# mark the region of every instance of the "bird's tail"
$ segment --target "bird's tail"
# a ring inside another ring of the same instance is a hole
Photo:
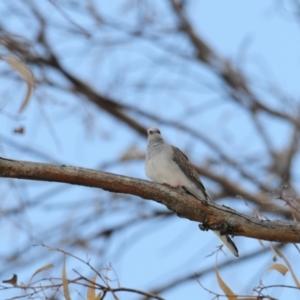
[[[220,231],[216,231],[212,230],[222,242],[236,257],[239,257],[238,250],[236,246],[229,236],[225,234],[226,235],[221,235]]]

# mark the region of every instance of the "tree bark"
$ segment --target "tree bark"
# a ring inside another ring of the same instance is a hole
[[[107,191],[134,195],[149,200],[153,200],[164,205],[176,213],[181,217],[194,221],[204,223],[204,228],[209,229],[217,229],[225,233],[240,236],[248,237],[276,242],[283,242],[300,243],[300,224],[292,222],[262,220],[242,214],[228,207],[203,200],[201,201],[186,193],[182,190],[176,190],[163,185],[143,180],[95,170],[63,165],[59,165],[21,161],[0,158],[0,177],[44,181],[58,182],[100,188]]]

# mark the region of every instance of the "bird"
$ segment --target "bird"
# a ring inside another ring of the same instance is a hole
[[[145,171],[147,176],[151,181],[171,187],[176,188],[182,188],[190,194],[199,199],[210,201],[211,200],[204,186],[199,177],[199,175],[195,168],[184,153],[176,147],[165,142],[158,128],[152,127],[147,130],[148,142],[146,156]],[[238,250],[236,246],[229,236],[225,234],[221,234],[220,231],[212,230],[227,248],[237,257],[239,257]]]

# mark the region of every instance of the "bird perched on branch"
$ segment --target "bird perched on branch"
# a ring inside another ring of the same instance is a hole
[[[147,130],[148,136],[148,144],[147,149],[145,170],[148,178],[155,182],[167,185],[174,188],[183,188],[188,192],[197,198],[209,201],[211,201],[203,184],[202,183],[196,170],[190,162],[185,154],[178,149],[178,148],[166,143],[162,137],[158,128],[151,128]],[[236,256],[238,257],[238,249],[228,235],[223,235],[218,231],[212,230],[227,248]]]

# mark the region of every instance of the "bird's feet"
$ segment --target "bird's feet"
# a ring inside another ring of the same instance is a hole
[[[163,185],[165,185],[169,187],[177,189],[181,188],[181,186],[180,185],[174,186],[171,185],[167,183],[163,183]]]
[[[210,227],[207,222],[208,221],[204,221],[203,223],[198,225],[199,229],[203,231],[207,231],[211,228]]]

